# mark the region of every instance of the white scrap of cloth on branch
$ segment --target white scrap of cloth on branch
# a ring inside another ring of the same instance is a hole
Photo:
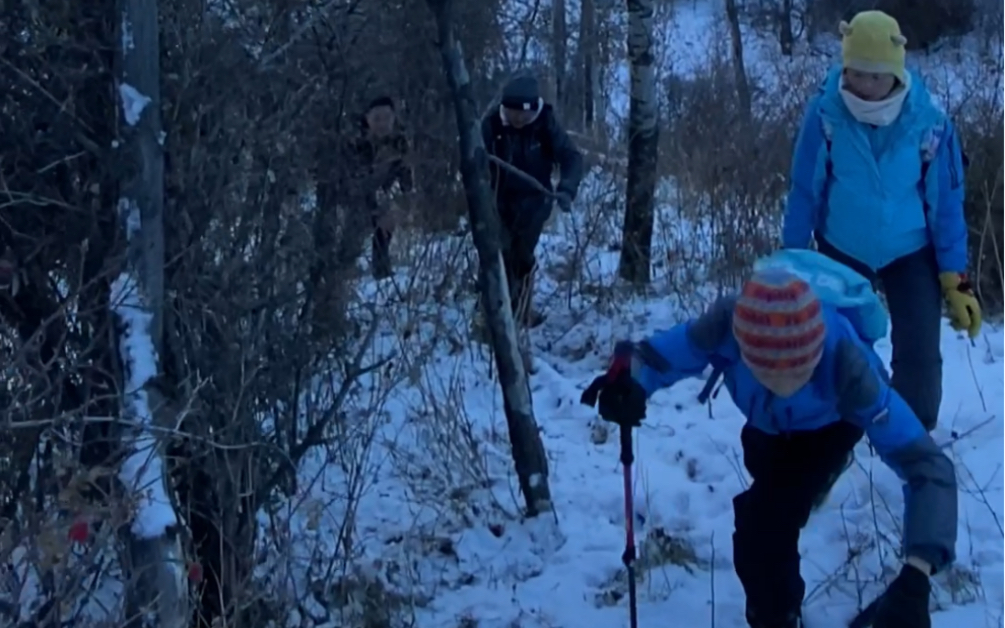
[[[147,394],[143,387],[157,372],[157,356],[149,330],[152,316],[143,306],[135,277],[124,271],[114,282],[112,288],[112,308],[124,326],[120,342],[120,352],[126,371],[124,407],[137,427],[131,443],[132,451],[122,464],[119,475],[121,481],[133,491],[138,501],[131,529],[133,534],[141,538],[155,538],[164,534],[165,530],[178,522],[171,501],[165,491],[162,462],[157,449],[157,441],[149,427],[153,424],[153,416]]]
[[[123,116],[126,122],[130,126],[135,126],[139,121],[143,111],[151,101],[149,97],[143,94],[134,87],[127,83],[119,83],[119,93],[121,101]]]

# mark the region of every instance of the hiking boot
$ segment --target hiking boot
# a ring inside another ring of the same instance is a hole
[[[826,502],[829,497],[830,493],[834,486],[841,476],[854,462],[854,455],[853,451],[848,451],[845,462],[839,470],[829,476],[828,480],[813,502],[812,511],[815,512],[821,508]]]

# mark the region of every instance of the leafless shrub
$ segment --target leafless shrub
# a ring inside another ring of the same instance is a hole
[[[755,87],[754,109],[749,118],[738,107],[732,69],[721,55],[713,51],[705,65],[693,78],[670,77],[668,86],[672,108],[662,147],[667,174],[673,177],[673,204],[678,214],[669,223],[671,243],[667,245],[668,260],[672,266],[690,266],[690,280],[709,281],[726,286],[735,285],[755,258],[766,253],[776,246],[782,198],[785,192],[792,142],[803,104],[795,101],[779,103],[770,84],[753,75],[750,80]]]

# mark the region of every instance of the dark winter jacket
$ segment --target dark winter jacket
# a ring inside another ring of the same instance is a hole
[[[907,403],[889,386],[885,370],[877,354],[861,340],[851,323],[839,312],[827,305],[824,310],[827,333],[822,358],[809,383],[788,398],[778,398],[759,383],[742,359],[731,326],[735,298],[724,297],[698,318],[658,333],[639,345],[639,357],[633,365],[633,375],[649,395],[684,378],[700,376],[710,365],[721,370],[729,395],[752,427],[773,435],[812,430],[840,421],[848,421],[863,428],[879,457],[905,482],[904,544],[906,552],[942,569],[954,560],[957,535],[957,484],[953,464],[933,441]]]
[[[560,180],[555,191],[566,193],[574,200],[584,172],[582,155],[557,120],[551,105],[543,103],[540,113],[534,121],[520,129],[510,126],[504,122],[498,110],[485,117],[481,126],[483,138],[488,153],[505,161],[534,178],[547,190],[553,190],[551,175],[556,164],[560,170]],[[490,164],[491,183],[499,203],[512,203],[524,201],[531,197],[540,197],[544,203],[545,197],[536,187],[494,164]]]

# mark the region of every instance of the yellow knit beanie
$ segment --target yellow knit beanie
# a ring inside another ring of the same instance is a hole
[[[842,53],[843,67],[869,73],[892,74],[905,84],[905,73],[906,39],[901,32],[898,22],[891,16],[881,11],[872,10],[861,12],[855,15],[850,22],[841,21],[840,32],[842,36]]]

